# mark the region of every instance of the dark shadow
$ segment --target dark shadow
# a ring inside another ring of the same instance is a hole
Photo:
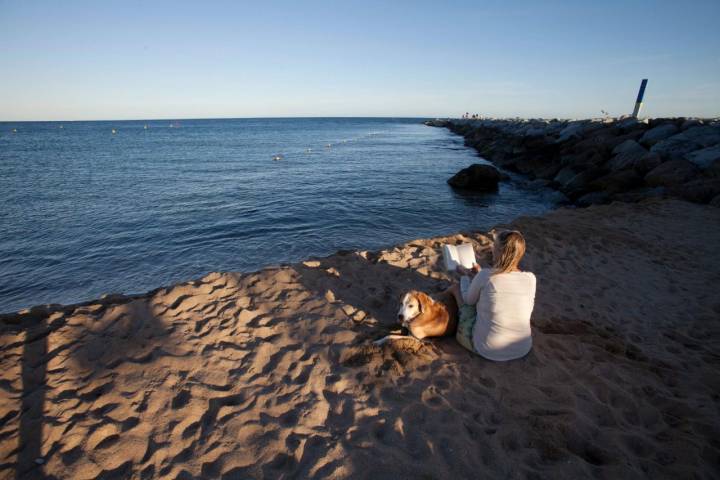
[[[53,401],[51,389],[47,387],[48,361],[57,356],[72,351],[66,363],[53,373],[64,375],[66,371],[76,369],[92,372],[81,379],[84,385],[118,365],[117,352],[135,361],[142,356],[142,351],[148,351],[152,355],[162,354],[161,344],[166,333],[161,321],[153,312],[148,302],[159,289],[144,295],[129,296],[113,295],[99,300],[72,305],[43,305],[16,313],[0,315],[0,331],[12,335],[24,335],[20,365],[22,385],[20,394],[17,445],[7,448],[16,452],[15,465],[5,463],[4,467],[14,468],[16,479],[50,478],[44,472],[44,466],[48,458],[57,453],[55,446],[43,453],[43,443],[47,438],[47,431],[43,437],[43,427],[47,420],[46,402]],[[91,328],[84,328],[79,338],[65,339],[62,343],[53,345],[53,351],[49,351],[49,335],[66,325],[66,315],[82,311],[99,324],[109,309],[124,306],[130,309],[128,314],[119,316],[108,323],[107,328],[88,334]],[[85,392],[82,385],[74,385],[59,394],[67,398],[77,397],[86,400],[89,394],[96,398],[112,389],[112,385]],[[124,340],[117,342],[109,342],[104,333]],[[144,333],[153,332],[150,338],[138,338],[138,332]],[[6,438],[3,442],[12,442],[12,438]]]
[[[46,393],[46,363],[45,358],[47,354],[48,332],[45,319],[39,319],[36,324],[26,328],[21,363],[22,390],[19,429],[19,449],[17,458],[16,479],[44,478],[41,461],[43,413]]]
[[[481,232],[461,232],[452,236],[412,241],[392,249],[375,252],[339,252],[331,256],[315,260],[316,264],[299,264],[293,266],[299,275],[299,282],[316,296],[330,298],[337,307],[351,312],[348,316],[354,323],[353,329],[360,334],[352,347],[330,345],[331,361],[339,368],[361,366],[366,375],[368,369],[378,372],[389,370],[413,371],[429,362],[457,361],[487,362],[463,348],[452,335],[427,339],[423,345],[411,340],[395,340],[382,347],[375,346],[372,342],[389,334],[404,333],[397,321],[397,313],[402,296],[410,290],[418,290],[434,296],[447,289],[458,277],[445,272],[441,253],[443,244],[473,243],[480,265],[489,265],[491,258],[491,237]],[[361,319],[355,311],[360,312]]]
[[[402,295],[411,290],[419,290],[432,295],[442,292],[456,279],[441,268],[442,259],[440,255],[429,260],[426,254],[430,251],[438,254],[443,243],[461,243],[470,241],[475,245],[476,251],[485,251],[488,255],[478,254],[478,261],[487,263],[490,248],[477,240],[485,238],[488,243],[490,238],[478,233],[463,233],[461,238],[457,236],[410,242],[395,249],[379,252],[347,252],[341,251],[329,257],[315,260],[320,264],[314,268],[301,263],[295,266],[301,285],[320,297],[331,291],[336,303],[353,307],[364,312],[377,321],[377,326],[368,326],[364,321],[357,321],[358,326],[381,336],[397,326],[397,312]],[[398,261],[407,262],[410,266],[406,267],[395,265]]]

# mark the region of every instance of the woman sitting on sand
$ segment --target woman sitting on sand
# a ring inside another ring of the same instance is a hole
[[[536,289],[536,279],[533,273],[519,271],[518,265],[525,252],[525,240],[519,231],[506,231],[494,235],[493,256],[494,263],[493,268],[481,270],[477,264],[472,271],[458,266],[458,271],[464,275],[477,272],[471,282],[467,276],[463,278],[460,284],[454,284],[450,289],[456,300],[459,307],[459,318],[456,338],[462,346],[490,360],[505,361],[523,357],[529,352],[532,346],[530,319],[533,308]]]

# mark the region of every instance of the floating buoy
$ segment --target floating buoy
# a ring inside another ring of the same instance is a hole
[[[116,134],[117,133],[116,129],[112,129],[112,134]]]
[[[273,160],[276,161],[282,160],[284,157],[282,156],[284,155],[278,154],[274,156],[273,155]]]
[[[148,126],[146,125],[144,125],[144,129],[147,130],[148,128]]]
[[[12,132],[15,133],[17,133],[17,129],[15,128],[13,128]]]
[[[59,128],[62,129],[64,128],[63,125],[60,125]]]

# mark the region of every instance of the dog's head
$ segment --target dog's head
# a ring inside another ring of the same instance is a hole
[[[398,314],[398,320],[405,328],[414,319],[420,315],[425,311],[427,311],[432,301],[429,296],[424,293],[417,291],[410,291],[403,296],[401,300],[401,305]]]

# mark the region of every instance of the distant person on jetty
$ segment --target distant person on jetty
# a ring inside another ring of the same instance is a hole
[[[533,308],[536,289],[536,279],[533,273],[520,271],[518,266],[525,252],[525,239],[519,231],[504,231],[494,235],[493,256],[494,268],[482,269],[477,265],[471,270],[458,266],[458,271],[464,275],[476,274],[471,282],[468,276],[462,278],[460,284],[453,284],[449,290],[454,296],[459,307],[459,317],[456,339],[465,348],[490,360],[505,361],[523,357],[530,351],[532,344],[530,319]]]

